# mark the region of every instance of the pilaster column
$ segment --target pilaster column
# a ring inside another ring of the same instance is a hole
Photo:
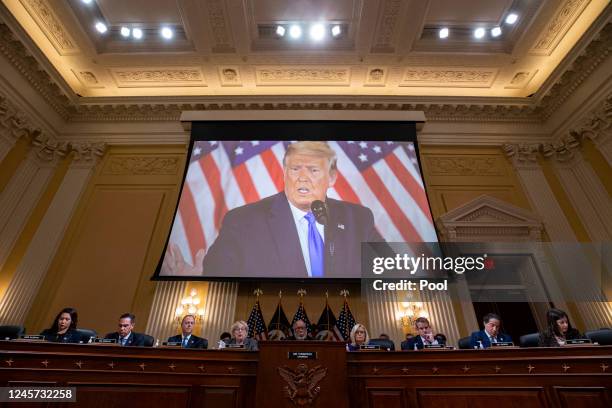
[[[67,147],[76,155],[63,179],[15,271],[3,298],[0,302],[0,320],[8,324],[23,324],[23,323],[61,240],[68,223],[98,159],[103,154],[103,147],[81,144],[83,145]]]
[[[597,242],[603,242],[612,240],[612,200],[592,168],[584,159],[579,151],[573,149],[571,156],[566,159],[559,158],[555,163],[555,169],[564,188],[573,206],[576,210],[592,241]]]
[[[209,348],[216,348],[220,334],[225,331],[229,331],[230,327],[234,320],[238,290],[238,282],[210,282],[208,288],[208,292],[206,299],[204,321],[202,327],[202,335],[209,339]]]
[[[177,333],[177,324],[175,318],[175,308],[179,305],[187,284],[185,281],[159,281],[156,286],[155,293],[145,333],[163,341]]]
[[[369,324],[368,331],[371,338],[376,338],[379,334],[384,333],[388,334],[390,338],[396,345],[396,349],[399,349],[401,343],[405,338],[402,329],[401,324],[396,317],[399,311],[399,300],[395,292],[385,291],[375,291],[370,285],[366,290],[366,297],[368,305],[368,318]]]
[[[0,195],[0,271],[6,260],[12,247],[23,228],[32,210],[38,201],[48,182],[57,164],[57,159],[41,160],[38,156],[38,150],[31,150],[25,160],[20,164],[11,180]]]

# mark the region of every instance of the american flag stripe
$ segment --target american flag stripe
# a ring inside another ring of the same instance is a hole
[[[208,155],[199,160],[203,175],[206,179],[211,191],[215,205],[214,216],[215,228],[219,229],[221,221],[227,210],[225,203],[224,193],[222,188],[219,170],[212,156]]]
[[[191,189],[193,196],[197,217],[190,218],[190,222],[194,223],[196,227],[200,224],[206,244],[210,245],[216,237],[218,230],[214,217],[217,203],[210,199],[213,195],[206,178],[199,163],[193,163],[190,168],[187,178],[187,183]],[[188,237],[191,241],[191,236]]]
[[[336,152],[338,159],[339,172],[344,175],[345,180],[350,180],[350,185],[356,194],[358,190],[361,204],[371,209],[373,213],[376,227],[384,239],[389,242],[402,242],[403,238],[400,232],[396,227],[391,218],[376,196],[372,191],[357,168],[350,165],[350,160],[341,148],[334,142],[329,142],[330,145]]]
[[[254,202],[283,190],[284,186],[282,161],[286,147],[286,142],[263,141],[231,142],[195,141],[194,147],[170,240],[172,244],[178,246],[187,262],[193,262],[199,249],[207,250],[217,236],[225,213],[229,210],[248,203]],[[414,147],[411,143],[334,141],[328,143],[336,153],[338,161],[337,181],[328,192],[329,197],[363,205],[372,210],[376,227],[386,241],[391,242],[437,241]]]
[[[195,255],[200,248],[207,248],[206,241],[201,225],[203,225],[198,216],[195,201],[189,183],[185,183],[185,184],[179,205],[179,214],[181,219],[181,223],[184,229],[187,238],[176,243],[178,246],[182,243],[181,241],[186,241],[188,244],[189,251],[184,251],[184,257],[186,253],[190,253],[193,261],[195,259]],[[178,247],[182,249],[186,247],[182,246]]]
[[[246,163],[242,163],[233,169],[234,175],[236,179],[241,192],[246,203],[258,201],[260,197],[255,186],[247,168]]]
[[[405,241],[410,242],[418,241],[432,242],[432,237],[426,235],[429,229],[427,227],[430,222],[430,217],[423,212],[413,195],[405,189],[401,181],[395,176],[393,171],[387,164],[385,160],[381,160],[371,167],[379,174],[385,174],[386,176],[383,181],[385,189],[394,197],[394,200],[404,215],[406,219],[415,229],[418,235],[418,239],[413,238]],[[434,233],[433,241],[436,241]]]

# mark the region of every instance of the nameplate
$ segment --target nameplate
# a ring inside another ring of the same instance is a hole
[[[116,344],[118,340],[114,339],[98,338],[94,338],[92,341],[92,343],[103,344]]]
[[[592,342],[590,339],[586,338],[581,338],[583,339],[574,339],[566,340],[566,345],[577,345],[588,344],[592,344]]]
[[[243,344],[228,344],[230,345],[226,345],[225,349],[245,349],[245,345]]]
[[[163,347],[164,346],[171,347],[180,347],[182,346],[182,342],[162,342]]]
[[[45,341],[45,339],[43,335],[23,335],[19,337],[21,338],[19,339],[30,341]]]
[[[316,360],[317,358],[317,352],[288,352],[288,359],[295,359],[299,360],[303,359],[312,360]]]
[[[492,342],[491,345],[493,347],[513,347],[514,345],[514,343],[512,342]]]
[[[446,347],[445,345],[441,344],[425,344],[424,347],[424,349],[445,349]]]
[[[382,350],[381,346],[379,345],[360,345],[360,350],[369,351],[375,350],[378,351]]]

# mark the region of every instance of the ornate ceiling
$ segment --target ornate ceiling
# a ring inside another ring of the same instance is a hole
[[[4,0],[5,12],[10,13],[74,93],[83,97],[240,96],[315,95],[400,97],[405,96],[496,97],[524,98],[537,92],[610,2],[603,0],[226,0],[94,0],[88,6],[80,0]],[[320,45],[278,38],[271,29],[279,22],[318,21],[322,18],[342,25],[344,33],[336,39],[329,38]],[[497,38],[473,39],[472,28],[502,26],[503,34]],[[122,25],[141,27],[145,36],[139,41],[122,38],[117,32]],[[161,24],[172,27],[176,32],[172,41],[162,40],[157,31]],[[105,21],[110,30],[102,36],[94,29],[95,21]],[[438,38],[438,29],[443,26],[450,27],[451,35],[445,41]],[[520,16],[514,25],[505,24],[504,19],[512,11]]]

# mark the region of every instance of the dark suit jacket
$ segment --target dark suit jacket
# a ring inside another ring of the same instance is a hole
[[[145,339],[144,335],[139,333],[131,332],[130,336],[129,336],[127,341],[126,346],[141,346],[143,347],[145,343]],[[113,332],[115,333],[110,333],[105,336],[105,338],[110,339],[115,339],[120,346],[120,342],[119,339],[120,337],[118,332]]]
[[[423,342],[421,336],[415,336],[410,339],[402,343],[402,349],[404,350],[414,350],[416,344],[416,348],[420,350],[423,349]],[[406,348],[404,349],[404,343],[406,343]]]
[[[203,276],[232,276],[251,277],[255,276],[274,277],[308,277],[297,230],[289,204],[284,191],[256,202],[233,209],[225,215],[219,235],[208,251],[203,262]],[[368,208],[358,205],[327,198],[329,223],[325,228],[325,277],[359,277],[361,273],[361,243],[383,241],[375,228],[372,212]]]
[[[557,341],[553,333],[547,332],[543,332],[545,333],[540,333],[538,347],[558,347],[560,346]],[[566,334],[566,340],[576,339],[580,339],[585,337],[576,329],[572,328]]]
[[[61,335],[54,331],[47,329],[40,333],[40,334],[44,336],[45,340],[50,342],[73,343],[78,343],[83,340],[80,334],[73,330],[69,330],[65,333]]]
[[[487,335],[484,330],[480,330],[482,331],[472,332],[470,340],[470,348],[480,348],[480,342],[481,340],[483,348],[487,348],[491,347],[491,343]],[[496,337],[498,342],[512,342],[512,338],[508,335],[503,333],[498,333]]]
[[[252,338],[246,338],[244,341],[245,350],[250,351],[258,351],[258,343],[256,339]],[[227,345],[236,344],[236,338],[232,338],[228,341],[224,341]]]
[[[208,340],[204,338],[201,338],[192,334],[189,338],[188,343],[186,348],[191,348],[208,349]],[[182,335],[180,334],[168,338],[168,342],[182,342]]]
[[[304,339],[301,340],[297,340],[295,336],[292,335],[287,337],[283,340],[289,340],[302,341],[306,341],[315,340],[312,337],[308,336]]]

